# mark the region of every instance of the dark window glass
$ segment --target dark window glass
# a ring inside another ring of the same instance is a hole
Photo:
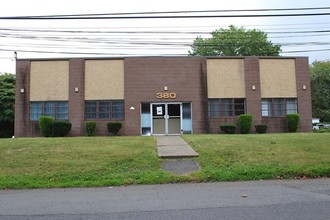
[[[286,110],[285,99],[273,99],[274,115],[275,116],[285,116],[286,114]]]
[[[85,118],[88,119],[96,119],[97,111],[97,102],[95,101],[86,101],[85,106]]]
[[[208,104],[208,111],[209,109],[208,113],[210,118],[216,118],[220,116],[220,108],[219,99],[209,99]]]
[[[273,116],[282,117],[287,115],[288,114],[293,113],[297,113],[297,99],[293,98],[285,99],[287,98],[276,98],[270,99],[272,98],[268,99],[262,99],[261,102],[261,106],[262,116]]]
[[[47,116],[52,117],[56,120],[67,120],[68,118],[68,102],[66,101],[48,101],[42,102],[30,102],[30,120],[38,120],[42,116]]]
[[[113,101],[112,104],[112,116],[110,116],[114,119],[123,119],[124,117],[124,102],[122,101]]]
[[[123,119],[124,117],[124,101],[120,100],[116,101],[111,101],[106,100],[108,101],[85,101],[85,119]]]
[[[208,113],[210,118],[214,118],[231,116],[235,116],[243,114],[245,114],[246,109],[245,104],[245,99],[238,99],[227,98],[223,99],[209,99],[208,102]]]
[[[235,107],[235,116],[242,115],[240,114],[245,114],[245,99],[234,99]]]
[[[109,118],[110,116],[110,101],[101,101],[97,104],[99,104],[98,108],[99,112],[98,110],[99,114],[99,118],[105,119],[103,118]]]

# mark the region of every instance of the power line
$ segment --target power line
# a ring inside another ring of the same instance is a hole
[[[185,15],[165,16],[161,15],[155,16],[105,16],[95,17],[89,16],[67,17],[46,17],[48,16],[40,17],[27,16],[25,17],[0,17],[0,20],[116,20],[139,19],[185,19],[208,18],[245,18],[268,17],[292,17],[325,16],[329,16],[330,14],[330,13],[301,13],[299,14],[258,14],[250,15],[252,14],[229,15]]]
[[[326,6],[324,7],[317,7],[291,8],[287,8],[259,9],[243,9],[239,10],[239,9],[216,10],[201,10],[179,11],[165,11],[143,12],[113,13],[109,13],[87,14],[74,14],[50,15],[28,16],[22,16],[4,17],[0,17],[0,19],[14,18],[19,19],[39,19],[37,18],[44,19],[56,18],[61,19],[66,17],[69,19],[77,18],[81,17],[84,18],[84,17],[115,16],[122,15],[120,16],[127,15],[146,15],[163,14],[167,14],[200,13],[221,13],[244,12],[255,12],[278,11],[294,11],[317,10],[326,10],[330,9],[330,7]]]

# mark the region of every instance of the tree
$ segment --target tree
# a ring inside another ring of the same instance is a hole
[[[312,97],[312,101],[313,117],[320,118],[321,122],[322,121],[330,122],[330,61],[324,62],[316,61],[310,66],[311,80]]]
[[[189,51],[189,55],[196,56],[194,55],[207,56],[278,56],[281,51],[281,46],[273,43],[267,39],[267,34],[259,30],[254,29],[250,30],[247,30],[242,27],[239,28],[232,25],[227,29],[221,28],[216,30],[211,33],[212,37],[208,38],[197,37],[194,41],[191,47],[191,51]]]
[[[10,137],[13,135],[14,123],[14,117],[15,95],[15,75],[7,73],[3,74],[0,74],[0,128],[0,137]]]

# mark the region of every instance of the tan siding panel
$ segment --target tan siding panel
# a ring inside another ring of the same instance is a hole
[[[85,64],[85,100],[97,100],[120,99],[124,99],[124,64],[123,60],[87,60]]]
[[[295,68],[295,59],[260,59],[260,74],[261,94],[261,98],[271,98],[292,97],[297,97],[296,83]]]
[[[244,59],[207,59],[207,76],[208,94],[208,98],[245,98],[245,90],[244,67]]]
[[[31,64],[30,94],[30,101],[51,101],[68,100],[69,78],[69,61],[32,61]]]

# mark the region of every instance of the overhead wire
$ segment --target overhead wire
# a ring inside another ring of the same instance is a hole
[[[181,50],[192,45],[196,35],[210,35],[210,31],[192,30],[174,30],[179,27],[170,26],[170,30],[161,30],[165,28],[160,26],[158,31],[148,30],[158,27],[125,27],[132,30],[127,30],[123,27],[101,27],[98,31],[92,30],[97,27],[90,28],[72,29],[60,27],[60,28],[49,27],[35,28],[0,28],[0,38],[7,40],[12,39],[35,41],[47,41],[43,44],[33,44],[29,42],[23,45],[17,44],[2,44],[0,47],[7,47],[10,45],[16,49],[29,47],[38,48],[83,50],[90,49],[98,50],[111,49],[125,49],[129,48],[135,50],[147,47],[147,49],[162,50]],[[214,10],[192,11],[147,12],[115,13],[93,14],[59,15],[25,16],[12,16],[9,20],[17,18],[18,20],[61,19],[109,19],[113,18],[116,19],[127,16],[127,19],[154,18],[181,18],[188,16],[187,18],[204,18],[203,15],[180,15],[168,16],[168,14],[197,13],[217,13],[250,12],[289,11],[304,11],[311,10],[315,11],[324,10],[329,10],[330,7],[315,7],[313,8],[266,9],[232,10]],[[330,27],[319,27],[313,30],[306,28],[280,28],[267,29],[272,31],[263,31],[268,34],[268,39],[287,38],[318,37],[330,36]],[[313,41],[302,41],[300,42],[276,42],[273,44],[280,44],[283,46],[321,46],[329,45],[329,42]],[[287,16],[319,16],[330,15],[328,12],[322,13],[307,12],[298,14],[294,13]],[[262,17],[275,16],[286,16],[286,14],[254,14],[250,16]],[[209,14],[205,17],[212,16],[220,17],[225,16],[241,17],[248,16],[243,14],[231,15],[219,15]],[[313,50],[300,50],[300,52],[310,52]],[[313,23],[322,25],[330,23],[324,22],[319,23]],[[79,43],[86,43],[94,45],[79,45]],[[55,42],[63,43],[61,45],[53,44]],[[294,53],[289,51],[285,51],[281,53]],[[282,31],[288,29],[296,31]],[[0,17],[5,20],[9,17]],[[145,30],[134,30],[144,28]],[[209,47],[215,45],[205,45]],[[291,24],[294,25],[303,25],[301,24]],[[76,52],[70,54],[77,54]],[[112,30],[106,30],[111,28]],[[318,51],[324,51],[323,49]]]

